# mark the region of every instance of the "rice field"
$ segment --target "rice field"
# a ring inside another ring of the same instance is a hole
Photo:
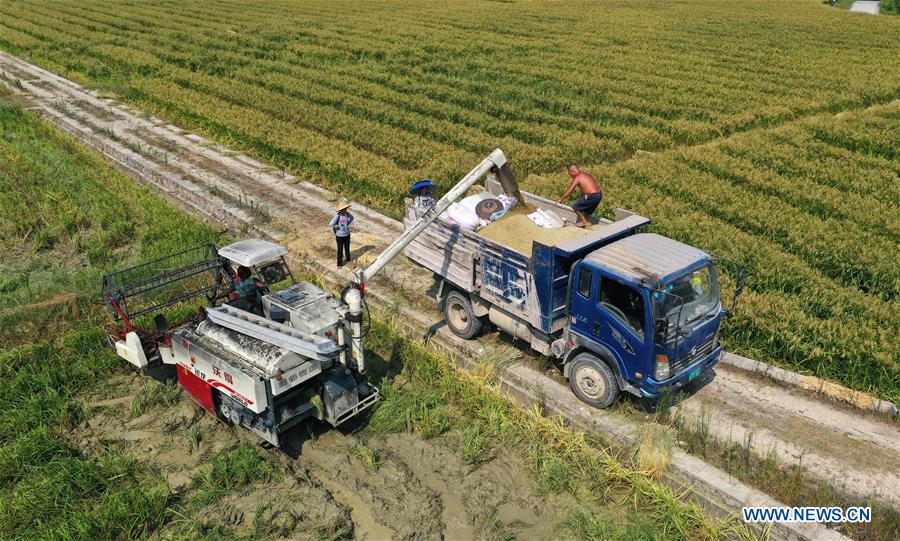
[[[461,520],[474,533],[462,538],[749,539],[751,533],[734,519],[714,520],[630,462],[536,410],[527,412],[491,388],[489,369],[482,378],[459,373],[451,361],[400,335],[388,322],[377,320],[367,342],[370,369],[385,395],[364,425],[342,432],[309,426],[296,428],[298,456],[262,450],[252,436],[218,422],[188,399],[171,380],[163,384],[130,368],[107,347],[102,325],[108,320],[99,301],[102,273],[208,241],[222,242],[220,235],[129,180],[33,114],[11,104],[0,89],[0,331],[0,539],[201,539],[205,540],[348,539],[375,537],[356,513],[363,508],[399,539],[443,538],[445,499],[465,494]],[[525,504],[526,523],[497,512]],[[62,293],[72,296],[72,304],[39,304]],[[359,495],[348,503],[341,490]]]
[[[411,182],[427,176],[446,189],[494,147],[502,147],[529,190],[557,197],[565,187],[564,165],[576,161],[600,178],[605,193],[603,213],[622,206],[651,217],[654,229],[746,265],[751,273],[748,288],[724,335],[728,347],[740,353],[834,381],[896,401],[900,400],[898,345],[900,272],[895,262],[900,231],[900,70],[900,18],[862,17],[811,0],[730,2],[726,0],[606,2],[378,1],[192,2],[68,0],[51,3],[27,0],[0,4],[0,47],[75,80],[122,96],[126,101],[395,215]]]

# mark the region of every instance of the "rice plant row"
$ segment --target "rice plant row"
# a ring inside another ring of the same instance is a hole
[[[576,1],[563,3],[431,2],[194,2],[188,8],[156,0],[142,3],[63,0],[52,4],[28,0],[0,5],[0,47],[80,81],[117,91],[128,101],[396,215],[410,181],[426,176],[447,188],[490,148],[502,146],[530,190],[556,198],[565,180],[561,170],[570,161],[580,162],[602,179],[605,208],[627,207],[652,217],[657,230],[743,263],[752,271],[749,289],[727,332],[730,347],[749,355],[813,373],[896,400],[900,397],[897,343],[899,272],[893,259],[900,238],[900,163],[898,159],[900,79],[894,59],[900,55],[898,19],[850,17],[815,3],[737,3],[709,0],[684,4],[646,0],[619,6]]]

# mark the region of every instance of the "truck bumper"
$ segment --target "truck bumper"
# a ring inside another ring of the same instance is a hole
[[[721,358],[723,354],[723,347],[720,345],[706,356],[699,359],[688,366],[675,376],[666,380],[658,382],[649,377],[639,388],[642,396],[649,398],[658,398],[662,395],[676,391],[695,379],[701,374],[714,366]]]

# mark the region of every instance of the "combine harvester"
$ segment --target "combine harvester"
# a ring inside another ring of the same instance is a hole
[[[111,344],[119,356],[140,369],[149,370],[165,365],[175,365],[178,382],[199,405],[225,423],[243,426],[278,448],[284,432],[307,418],[323,419],[335,427],[359,414],[379,401],[379,390],[367,382],[363,344],[368,328],[364,324],[365,284],[430,225],[437,217],[487,173],[492,171],[507,184],[510,194],[519,192],[502,151],[495,150],[378,256],[367,268],[357,270],[339,299],[311,283],[297,282],[287,264],[285,247],[263,240],[248,238],[220,249],[211,243],[104,276],[104,298],[116,322],[106,330]],[[250,296],[238,293],[239,267],[251,269],[257,288]],[[203,297],[208,307],[185,314],[186,302]],[[187,316],[171,325],[162,310]]]
[[[727,314],[720,301],[716,269],[712,256],[698,249],[659,235],[637,232],[651,220],[618,208],[615,221],[603,220],[589,230],[540,229],[526,220],[517,222],[506,238],[488,238],[489,226],[480,233],[443,219],[427,223],[426,232],[405,248],[406,257],[434,273],[439,285],[437,298],[450,331],[467,340],[478,336],[488,322],[541,354],[556,357],[575,394],[586,403],[602,409],[614,403],[621,390],[652,399],[677,390],[714,366],[724,353],[718,337],[722,320]],[[577,217],[571,208],[522,191],[516,198],[530,210],[549,211],[571,225]],[[512,193],[507,187],[515,181],[488,179],[484,199]],[[409,229],[422,229],[414,206],[408,205],[405,223]],[[743,290],[744,272],[739,271],[732,306]]]

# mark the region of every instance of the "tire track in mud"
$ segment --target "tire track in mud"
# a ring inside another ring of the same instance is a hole
[[[198,511],[176,509],[192,519],[220,524],[240,532],[266,521],[285,538],[306,538],[304,532],[315,532],[334,524],[347,524],[355,539],[407,539],[412,540],[483,539],[489,531],[485,516],[495,517],[507,532],[529,539],[552,537],[562,511],[577,504],[573,496],[540,493],[525,463],[515,455],[501,451],[476,467],[463,464],[448,435],[426,440],[411,434],[379,434],[364,430],[358,436],[327,429],[318,434],[299,430],[292,433],[287,453],[269,449],[266,456],[278,469],[274,479],[265,483],[253,483],[227,494]],[[131,400],[144,389],[161,387],[160,383],[135,372],[114,377],[103,389],[84,396],[87,418],[65,438],[85,453],[93,453],[110,444],[122,448],[158,470],[184,503],[197,489],[194,478],[204,470],[213,454],[231,450],[244,443],[259,444],[248,432],[223,425],[181,393],[174,406],[156,407],[138,417],[130,417]],[[363,444],[379,455],[377,469],[369,471],[350,451]],[[177,524],[164,526],[160,534],[172,533]]]

